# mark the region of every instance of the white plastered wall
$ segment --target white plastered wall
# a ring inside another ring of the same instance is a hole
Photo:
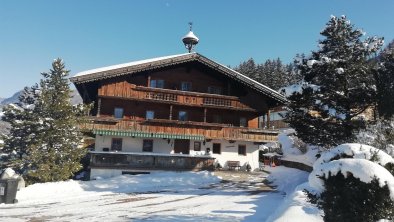
[[[111,148],[112,138],[122,138],[122,152],[142,152],[143,140],[146,139],[150,139],[152,138],[140,138],[126,137],[122,137],[102,136],[96,135],[95,146],[95,151],[103,151],[103,148]],[[153,152],[158,153],[172,153],[173,147],[173,139],[172,141],[171,139],[169,144],[167,139],[159,139],[155,138],[157,139],[151,139],[153,140]]]
[[[206,150],[206,148],[210,148],[211,156],[215,157],[217,162],[223,167],[226,168],[226,161],[240,161],[241,169],[246,170],[246,164],[250,165],[252,170],[259,168],[259,164],[258,160],[259,156],[259,146],[254,144],[253,142],[245,142],[239,141],[232,143],[228,141],[222,140],[213,140],[208,142],[204,145],[202,145],[202,149]],[[213,143],[221,143],[221,154],[213,154]],[[246,145],[246,156],[238,154],[238,145]]]
[[[233,143],[223,140],[212,140],[209,142],[205,142],[205,145],[201,140],[201,151],[195,152],[194,149],[194,142],[192,139],[190,142],[190,155],[203,155],[208,147],[210,150],[211,156],[215,157],[217,162],[219,162],[222,167],[226,168],[226,161],[240,161],[241,169],[245,169],[247,163],[250,165],[252,170],[259,168],[258,157],[259,159],[259,146],[254,144],[253,142],[247,142],[237,141]],[[122,137],[102,136],[96,135],[96,142],[95,151],[102,151],[103,148],[110,148],[111,146],[112,138],[123,138],[122,147],[122,152],[142,152],[142,145],[144,139],[152,139],[150,138],[142,138]],[[174,141],[172,138],[169,143],[167,139],[153,139],[153,153],[173,153]],[[221,154],[213,154],[213,143],[221,143]],[[238,154],[238,145],[246,145],[246,156]]]

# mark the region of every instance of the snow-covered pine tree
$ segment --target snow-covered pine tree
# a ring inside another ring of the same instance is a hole
[[[47,73],[42,73],[43,78],[40,82],[40,86],[41,94],[35,106],[35,112],[39,117],[42,124],[34,149],[30,154],[30,170],[27,175],[30,180],[34,182],[40,182],[57,181],[69,179],[73,174],[81,169],[80,159],[86,154],[86,149],[81,147],[82,136],[78,128],[78,124],[82,123],[81,113],[85,111],[82,107],[74,107],[70,102],[70,94],[69,81],[67,77],[69,73],[61,59],[56,59],[52,64],[52,69]]]
[[[378,37],[362,39],[363,33],[360,29],[356,29],[345,16],[339,17],[332,16],[321,34],[325,39],[319,41],[319,50],[312,53],[310,59],[303,59],[298,65],[298,69],[303,77],[304,85],[301,93],[296,93],[289,97],[290,102],[289,111],[285,117],[285,121],[289,123],[291,127],[295,128],[298,136],[305,142],[312,144],[330,146],[353,141],[354,139],[353,132],[362,127],[363,121],[358,118],[365,110],[373,104],[375,95],[375,86],[371,68],[367,60],[379,50],[383,43],[382,39]]]
[[[278,58],[274,60],[269,59],[264,62],[260,64],[256,64],[252,58],[247,61],[240,63],[239,67],[235,67],[235,70],[271,88],[275,90],[293,83],[297,82],[300,78],[293,64],[288,65],[284,65],[282,61]]]
[[[293,63],[291,63],[285,66],[286,73],[284,78],[284,82],[281,87],[289,86],[295,84],[300,81],[302,80],[302,78],[299,73],[295,64]]]
[[[378,58],[378,66],[374,74],[376,82],[377,94],[377,106],[378,112],[380,117],[387,119],[394,117],[394,57],[394,41],[392,41],[380,54]]]
[[[286,73],[286,67],[278,57],[277,59],[272,61],[272,65],[273,73],[271,77],[273,81],[271,88],[277,90],[287,85],[286,79],[286,75],[289,73]]]
[[[260,78],[257,71],[257,67],[253,58],[251,58],[246,61],[247,62],[242,62],[239,66],[235,68],[235,70],[243,74],[248,77],[253,79],[257,81],[260,81]]]
[[[29,167],[29,161],[28,159],[36,140],[40,126],[38,117],[34,112],[35,104],[39,96],[38,84],[31,87],[25,87],[19,98],[19,102],[15,104],[11,104],[3,108],[4,114],[2,120],[9,123],[11,127],[9,134],[4,137],[4,145],[3,152],[8,154],[6,161],[9,166],[15,169],[18,173],[23,174],[26,172]]]

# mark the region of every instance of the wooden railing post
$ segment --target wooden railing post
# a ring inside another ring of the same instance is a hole
[[[269,130],[270,126],[270,111],[268,108],[267,115],[267,127]]]
[[[172,120],[173,106],[174,105],[170,105],[170,111],[169,116],[169,120]]]
[[[97,115],[95,116],[100,117],[101,105],[101,98],[98,98],[98,102],[97,107],[98,105],[97,111]]]

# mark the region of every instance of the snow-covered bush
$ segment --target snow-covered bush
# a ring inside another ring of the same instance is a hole
[[[310,190],[307,190],[310,201],[316,203],[320,209],[324,210],[324,221],[377,221],[381,219],[394,219],[394,175],[386,169],[394,166],[394,159],[389,155],[378,149],[367,145],[357,144],[344,144],[322,154],[320,158],[315,162],[312,172],[309,177]]]

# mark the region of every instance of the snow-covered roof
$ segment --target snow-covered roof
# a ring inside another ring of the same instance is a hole
[[[190,31],[181,39],[190,38],[195,39],[198,43],[199,39],[192,31]]]
[[[286,103],[287,101],[285,97],[276,91],[244,75],[234,70],[194,52],[195,53],[189,53],[167,56],[137,61],[94,69],[81,72],[70,78],[70,79],[75,85],[87,82],[91,82],[123,75],[127,75],[143,71],[150,70],[193,61],[197,61],[226,75],[252,88],[282,103]]]
[[[112,70],[119,69],[142,64],[149,63],[162,60],[169,59],[171,58],[185,55],[190,53],[186,53],[184,54],[180,54],[167,56],[154,58],[136,61],[131,62],[127,63],[120,64],[103,67],[89,70],[83,71],[76,74],[73,78],[81,76],[108,71]]]
[[[275,152],[273,153],[266,153],[262,155],[268,157],[273,157],[277,156],[278,157],[282,157],[282,155]]]

